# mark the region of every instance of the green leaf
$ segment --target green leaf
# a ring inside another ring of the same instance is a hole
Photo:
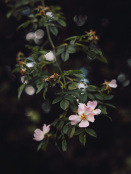
[[[87,96],[88,97],[92,100],[96,99],[95,98],[93,94],[87,92],[86,94]]]
[[[66,134],[67,134],[69,127],[71,126],[70,123],[67,123],[63,128],[63,133]]]
[[[85,146],[86,142],[86,134],[82,133],[79,135],[79,140],[82,145]]]
[[[111,107],[115,109],[117,109],[116,106],[113,105],[108,103],[104,103],[104,105]]]
[[[69,54],[66,50],[66,52],[63,52],[61,55],[61,57],[64,62],[68,60],[69,58]]]
[[[57,97],[57,98],[53,100],[52,104],[55,104],[61,101],[63,97],[61,96]]]
[[[43,93],[43,96],[44,100],[47,92],[47,90],[48,88],[46,86]]]
[[[65,122],[66,121],[60,120],[56,127],[58,128],[56,129],[62,129],[63,126]]]
[[[100,56],[99,54],[96,58],[100,61],[107,64],[108,62],[106,58],[102,55]]]
[[[104,94],[104,100],[110,100],[114,98],[114,95],[110,95]]]
[[[89,85],[86,89],[87,91],[92,92],[96,92],[97,91],[97,87],[95,86]]]
[[[77,83],[73,82],[69,85],[68,86],[69,91],[70,90],[74,90],[78,88],[78,87]]]
[[[70,101],[76,100],[76,98],[74,96],[68,95],[63,98]]]
[[[18,99],[20,99],[22,93],[26,85],[27,84],[22,84],[18,89]]]
[[[56,36],[57,36],[58,32],[58,31],[57,27],[53,26],[50,26],[49,28],[52,34]]]
[[[101,114],[107,115],[106,107],[102,105],[100,105],[97,107],[101,110]]]
[[[48,143],[48,142],[45,138],[39,145],[37,149],[38,152],[40,149],[41,149],[45,151],[47,147]]]
[[[38,93],[43,89],[44,85],[43,83],[39,85],[37,85],[37,89],[36,94]]]
[[[66,110],[69,106],[69,101],[67,100],[62,100],[60,103],[60,107],[64,110]]]
[[[65,53],[65,46],[62,46],[57,48],[57,52],[56,55],[59,55],[63,53],[64,51]]]
[[[62,141],[62,150],[65,151],[67,150],[67,142],[64,138]]]
[[[75,128],[76,127],[72,126],[68,129],[67,135],[68,133],[69,138],[72,138],[75,132]]]
[[[85,129],[80,128],[82,129],[77,129],[74,134],[74,135],[78,135],[82,133],[84,130]]]
[[[90,135],[90,136],[97,137],[97,136],[96,132],[92,129],[90,128],[86,128],[86,133]]]
[[[95,97],[100,100],[103,100],[104,98],[102,94],[95,94]]]
[[[76,53],[77,50],[75,45],[69,45],[67,48],[67,52],[70,53]]]
[[[69,74],[74,75],[78,74],[82,74],[84,73],[80,70],[67,70],[69,71],[64,71],[67,72]]]
[[[61,26],[66,27],[66,22],[61,19],[60,19],[57,21]]]

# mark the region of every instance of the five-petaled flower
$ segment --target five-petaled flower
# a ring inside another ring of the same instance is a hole
[[[45,124],[44,123],[42,130],[38,129],[37,128],[34,132],[34,138],[33,139],[37,141],[40,141],[44,139],[46,135],[50,130],[50,125],[45,126],[47,125]]]
[[[89,122],[94,122],[95,118],[94,119],[94,115],[97,115],[101,113],[101,110],[99,109],[95,109],[95,108],[97,105],[97,101],[90,101],[86,104],[88,105],[82,104],[84,103],[79,103],[78,108],[78,115],[73,115],[69,116],[69,120],[71,121],[71,125],[75,125],[79,123],[79,127],[87,127],[89,126]]]
[[[116,88],[117,87],[116,80],[114,79],[110,81],[108,81],[104,80],[106,81],[102,84],[106,85],[106,89],[110,90],[111,92],[111,88]]]

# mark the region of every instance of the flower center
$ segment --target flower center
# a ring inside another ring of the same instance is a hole
[[[84,114],[82,114],[81,117],[82,120],[86,120],[86,115]]]

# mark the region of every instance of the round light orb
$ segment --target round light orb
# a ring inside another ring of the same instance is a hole
[[[30,33],[26,34],[26,40],[29,41],[34,39],[34,33],[32,32],[28,32]]]
[[[43,38],[45,33],[44,30],[40,29],[39,29],[35,31],[34,35],[36,39],[42,39]]]
[[[35,92],[35,88],[32,86],[26,86],[25,90],[26,94],[31,95],[33,95]]]
[[[120,73],[117,78],[117,81],[122,82],[124,82],[126,79],[126,75],[124,73]]]
[[[131,67],[131,59],[130,57],[127,61],[128,66]]]

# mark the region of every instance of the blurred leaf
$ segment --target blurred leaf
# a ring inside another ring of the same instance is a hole
[[[69,58],[69,53],[66,51],[62,53],[61,56],[61,57],[64,62],[68,60]]]
[[[49,28],[52,34],[56,36],[57,36],[58,32],[58,31],[57,27],[53,26],[49,26]]]
[[[85,129],[79,128],[81,129],[77,129],[74,134],[74,135],[78,135],[82,133],[84,130]]]
[[[67,150],[67,140],[66,142],[65,137],[62,141],[62,150],[65,151]]]
[[[86,142],[86,134],[82,133],[79,135],[79,140],[82,145],[85,146]]]
[[[60,103],[60,107],[64,110],[66,110],[69,106],[69,101],[67,100],[62,100]]]
[[[86,94],[87,96],[88,97],[92,100],[96,99],[95,98],[93,94],[87,92]]]
[[[68,133],[69,138],[72,138],[75,132],[75,128],[76,127],[72,126],[68,129],[67,135]]]
[[[117,107],[113,105],[108,103],[104,103],[104,105],[111,107],[115,109],[117,109]]]
[[[86,133],[90,135],[90,136],[97,137],[97,136],[96,132],[92,129],[90,128],[86,128]]]
[[[102,105],[100,105],[97,107],[101,110],[101,114],[107,115],[106,107]]]
[[[37,83],[37,89],[36,94],[37,94],[43,89],[44,85],[43,83],[38,85]]]
[[[66,27],[66,22],[61,19],[60,19],[57,21],[61,26]]]
[[[18,89],[18,99],[20,99],[22,93],[26,85],[27,84],[22,84]]]
[[[61,96],[59,96],[53,100],[52,104],[55,104],[61,101],[63,97]]]

